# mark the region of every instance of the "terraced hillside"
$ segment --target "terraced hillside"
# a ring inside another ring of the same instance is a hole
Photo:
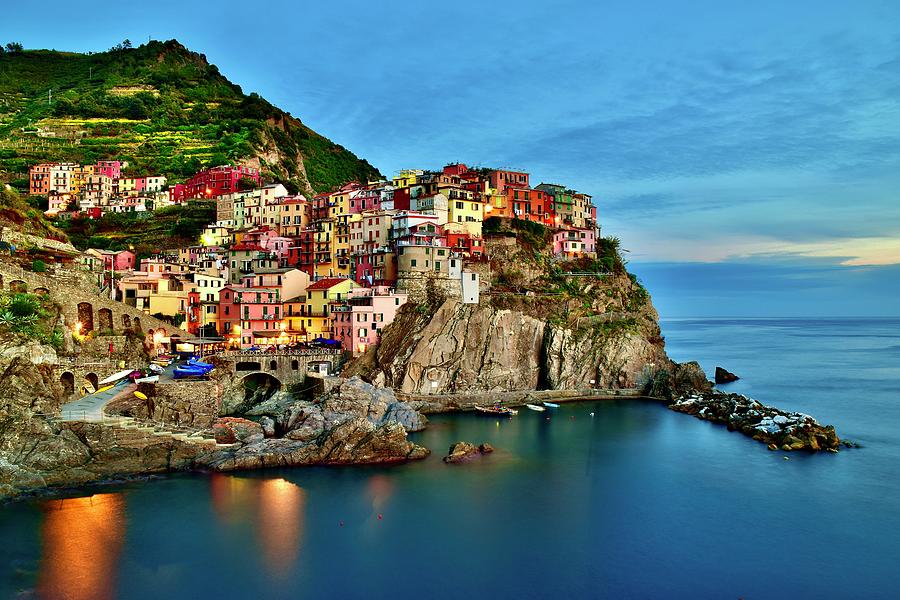
[[[120,158],[130,161],[130,173],[160,173],[177,182],[206,166],[238,162],[261,168],[266,178],[285,182],[289,188],[305,192],[330,190],[348,181],[369,179],[380,175],[373,166],[322,136],[256,94],[245,95],[239,86],[228,81],[202,54],[191,52],[176,41],[163,42],[150,42],[139,47],[89,54],[34,50],[0,54],[0,179],[21,189],[27,186],[27,166],[40,161],[94,162],[99,159]]]

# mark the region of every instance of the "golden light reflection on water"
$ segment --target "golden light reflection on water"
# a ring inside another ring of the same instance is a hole
[[[294,563],[299,555],[304,526],[306,497],[304,489],[283,479],[269,479],[261,482],[259,492],[259,512],[257,532],[267,568],[273,576],[284,577],[289,574]]]
[[[300,552],[305,524],[306,491],[283,478],[269,479],[246,478],[222,474],[214,474],[210,477],[213,508],[221,521],[230,527],[249,523],[254,529],[262,554],[264,566],[274,577],[283,578],[290,574]]]
[[[85,497],[48,501],[43,506],[45,517],[42,529],[43,552],[37,588],[41,598],[64,598],[72,600],[113,598],[115,594],[115,577],[125,534],[125,501],[121,493],[106,493]]]

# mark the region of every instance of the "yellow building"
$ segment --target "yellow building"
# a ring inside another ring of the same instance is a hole
[[[484,216],[484,205],[476,199],[472,191],[450,188],[441,191],[447,195],[449,207],[448,222],[465,228],[467,232],[474,236],[481,236]]]
[[[330,338],[331,334],[330,328],[332,308],[332,303],[344,301],[348,298],[352,289],[359,287],[353,280],[344,278],[326,278],[310,284],[303,295],[285,301],[284,306],[285,330],[292,338],[299,340],[312,340],[319,337]]]
[[[333,274],[338,277],[349,277],[351,273],[352,255],[351,231],[355,229],[356,224],[362,220],[362,215],[358,213],[352,214],[343,214],[337,217],[336,222],[333,262],[334,264]]]
[[[392,183],[394,187],[401,188],[408,187],[416,184],[418,178],[424,175],[424,171],[416,169],[406,169],[400,171],[397,176],[392,179]]]

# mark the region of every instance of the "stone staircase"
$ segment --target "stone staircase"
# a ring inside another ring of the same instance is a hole
[[[145,442],[149,439],[156,438],[170,438],[186,443],[201,445],[211,450],[217,450],[230,448],[235,444],[221,444],[216,442],[213,434],[186,427],[168,424],[164,426],[160,424],[136,419],[132,417],[119,416],[117,417],[105,417],[102,423],[114,429],[117,441],[123,444]]]

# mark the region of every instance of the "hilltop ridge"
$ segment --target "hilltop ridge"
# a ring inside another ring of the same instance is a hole
[[[266,178],[280,181],[293,190],[308,193],[331,190],[346,182],[380,177],[378,170],[343,147],[318,134],[296,118],[255,93],[245,94],[240,86],[228,80],[203,54],[191,51],[176,40],[149,42],[135,48],[119,48],[91,54],[45,50],[26,50],[0,54],[0,178],[23,190],[27,187],[27,166],[44,161],[93,161],[110,158],[124,158],[135,172],[155,172],[174,180],[184,179],[203,167],[234,162],[260,168]]]

